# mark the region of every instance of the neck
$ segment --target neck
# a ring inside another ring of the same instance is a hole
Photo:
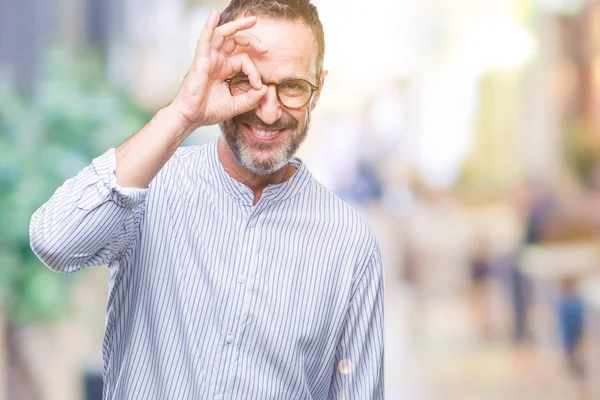
[[[269,185],[283,183],[292,177],[296,170],[289,162],[285,167],[278,171],[265,175],[257,175],[242,166],[237,162],[224,138],[220,136],[217,142],[217,152],[219,160],[228,174],[237,181],[246,185],[251,188],[254,194],[254,205],[260,200],[263,190]]]

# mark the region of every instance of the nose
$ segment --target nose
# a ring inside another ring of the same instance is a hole
[[[276,88],[274,84],[269,84],[267,92],[259,104],[259,105],[255,111],[255,113],[264,123],[269,125],[274,123],[280,119],[282,115],[282,109],[281,105],[278,100],[276,92]]]

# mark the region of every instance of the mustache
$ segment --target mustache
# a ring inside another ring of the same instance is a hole
[[[285,129],[295,129],[299,123],[296,120],[290,117],[288,118],[283,117],[278,120],[272,124],[265,124],[254,112],[250,111],[239,115],[233,118],[235,123],[243,123],[254,126],[260,129],[280,130]]]

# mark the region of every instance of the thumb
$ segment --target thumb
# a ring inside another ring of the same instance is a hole
[[[257,108],[260,102],[267,92],[269,86],[263,85],[260,90],[251,89],[247,92],[243,94],[233,97],[234,105],[234,111],[236,115],[244,113]]]

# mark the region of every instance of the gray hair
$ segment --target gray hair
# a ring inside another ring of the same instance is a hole
[[[323,64],[325,49],[324,30],[318,15],[317,8],[308,0],[232,0],[223,12],[221,13],[219,25],[224,24],[233,20],[240,15],[253,16],[264,16],[278,18],[293,21],[300,19],[309,26],[315,36],[318,45],[317,64],[317,78],[318,80],[323,69]]]

